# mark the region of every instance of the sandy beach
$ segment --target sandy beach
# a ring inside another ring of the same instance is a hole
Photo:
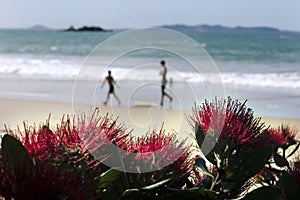
[[[145,134],[149,131],[160,129],[164,121],[163,126],[167,132],[176,131],[179,137],[184,138],[190,137],[192,131],[187,122],[186,117],[191,111],[184,111],[169,109],[163,109],[159,107],[155,107],[151,108],[147,107],[132,107],[118,106],[114,107],[104,106],[99,106],[100,112],[103,116],[108,113],[114,118],[118,117],[118,123],[125,123],[128,127],[128,129],[134,129],[133,134],[137,136]],[[4,99],[0,99],[0,109],[1,113],[0,118],[0,125],[1,133],[4,134],[4,125],[6,124],[11,130],[15,130],[19,125],[22,131],[23,128],[23,121],[27,122],[30,125],[39,124],[46,121],[51,113],[51,118],[50,123],[52,127],[59,123],[63,115],[71,115],[79,112],[90,112],[94,109],[90,106],[72,106],[72,104],[51,102],[35,101]],[[293,128],[300,130],[300,119],[284,118],[278,118],[265,116],[261,116],[263,121],[267,126],[276,127],[280,126],[281,124],[288,125]]]
[[[42,123],[45,123],[51,113],[50,126],[54,127],[58,123],[59,123],[64,115],[80,115],[83,113],[91,114],[95,107],[99,108],[101,116],[105,116],[107,114],[117,121],[120,125],[122,123],[127,126],[129,130],[133,129],[132,135],[140,136],[152,131],[153,130],[159,130],[162,126],[168,132],[174,132],[179,133],[178,137],[186,138],[190,137],[191,129],[185,119],[189,111],[183,111],[168,109],[145,107],[134,107],[116,106],[112,107],[108,106],[101,106],[75,105],[64,103],[38,101],[24,100],[0,99],[0,108],[1,112],[0,119],[0,128],[2,135],[4,132],[5,125],[12,130],[16,130],[19,126],[22,131],[23,129],[23,122],[26,122],[30,126],[38,125]]]

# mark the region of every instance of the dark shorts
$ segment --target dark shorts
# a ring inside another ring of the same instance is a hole
[[[109,91],[109,93],[114,93],[114,86],[110,86]]]
[[[163,95],[165,92],[165,85],[161,85],[161,91]]]

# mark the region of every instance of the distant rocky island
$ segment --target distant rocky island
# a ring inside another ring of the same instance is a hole
[[[77,29],[72,26],[68,27],[70,28],[64,30],[64,31],[73,32],[112,32],[112,30],[102,29],[104,28],[93,26],[84,26]]]
[[[280,34],[282,33],[295,34],[299,35],[300,33],[297,31],[290,31],[282,30],[275,28],[265,26],[257,27],[241,27],[243,26],[230,27],[219,25],[200,25],[192,26],[180,24],[175,24],[173,25],[169,25],[157,26],[160,28],[165,28],[174,30],[185,33],[191,32],[195,32],[218,33],[229,33],[227,34],[236,33],[252,33],[273,34]],[[73,32],[110,32],[124,30],[129,30],[127,29],[116,29],[112,30],[108,29],[104,29],[100,27],[96,26],[83,26],[78,28],[74,28],[74,26],[71,26],[67,29],[60,29],[60,31]],[[57,29],[52,29],[42,25],[36,25],[29,28],[27,29],[32,30],[39,30],[37,31],[44,30],[59,30]]]

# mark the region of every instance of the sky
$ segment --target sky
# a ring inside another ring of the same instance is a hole
[[[78,27],[86,25],[91,26],[100,26],[103,28],[139,28],[152,26],[177,24],[196,25],[206,24],[211,25],[222,25],[231,27],[240,26],[250,27],[257,26],[267,26],[287,30],[300,31],[300,0],[85,0],[0,0],[0,28],[26,28],[35,25],[44,25],[53,28],[67,28],[72,25]]]

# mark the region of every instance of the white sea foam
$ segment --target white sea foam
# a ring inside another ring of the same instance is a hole
[[[40,80],[44,80],[42,79],[51,80],[74,80],[79,72],[80,63],[65,61],[57,59],[48,59],[26,58],[11,58],[9,59],[0,57],[0,75],[2,79],[17,79]]]
[[[250,73],[252,74],[246,73],[225,73],[221,74],[222,81],[225,85],[226,84],[237,86],[269,87],[293,88],[295,89],[300,88],[300,73],[287,72],[285,73]]]
[[[73,81],[77,79],[95,81],[102,79],[106,76],[106,69],[96,66],[91,66],[86,70],[80,70],[83,68],[80,62],[58,59],[17,58],[9,59],[0,57],[0,79],[14,79],[37,80],[48,80]],[[214,83],[220,80],[222,84],[235,87],[261,87],[284,88],[291,88],[296,89],[300,88],[300,72],[258,73],[234,72],[223,72],[219,74],[213,73],[199,73],[188,71],[179,71],[170,69],[168,73],[168,79],[176,83],[185,82],[192,82],[197,83],[207,82]],[[159,82],[161,79],[158,68],[133,68],[119,67],[117,68],[112,68],[115,79],[125,81],[132,81]]]

